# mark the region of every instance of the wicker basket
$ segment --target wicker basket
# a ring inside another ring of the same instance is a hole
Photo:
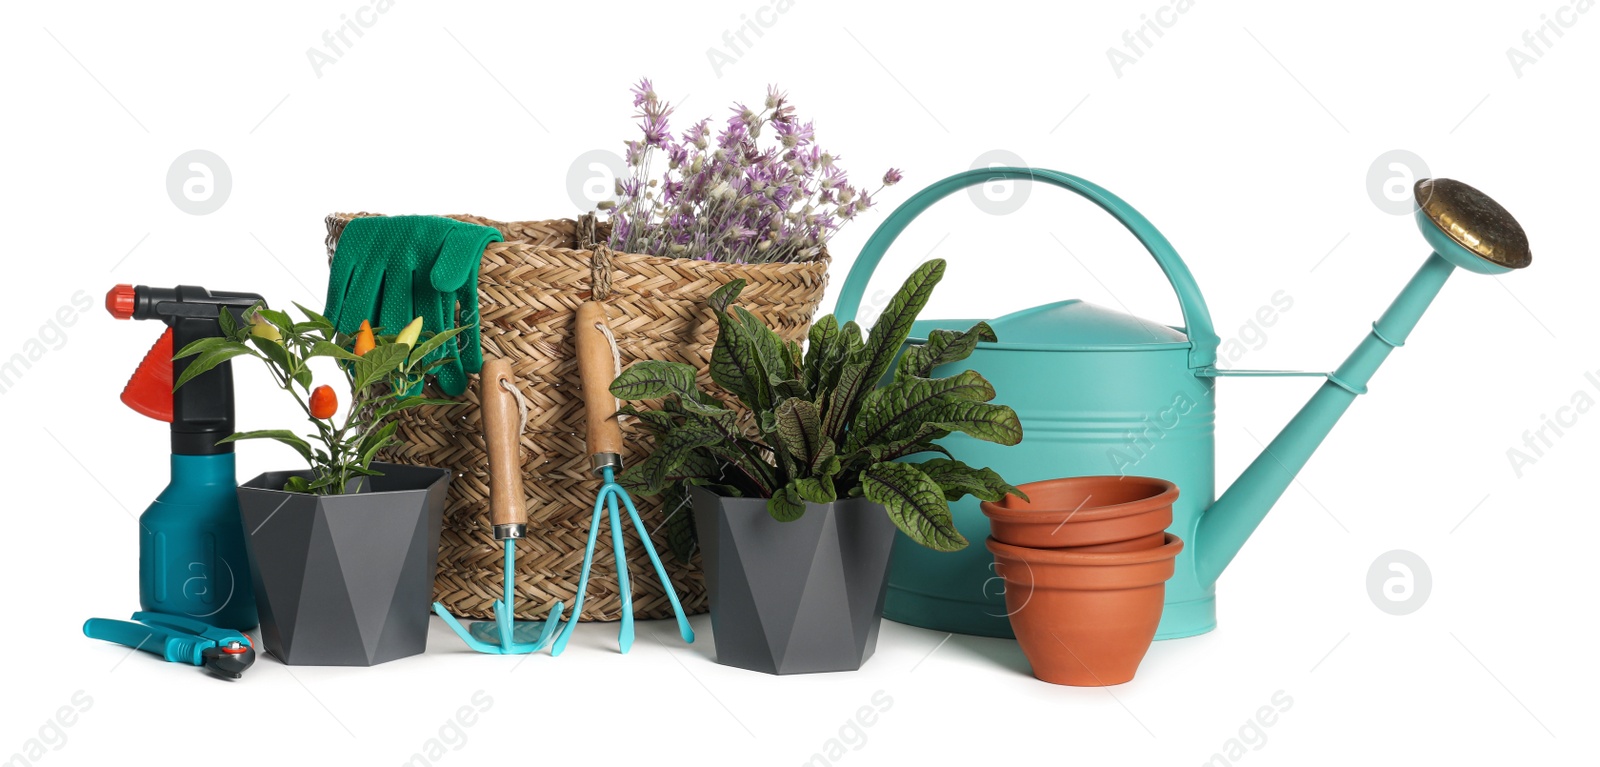
[[[525,488],[529,506],[529,537],[519,543],[515,577],[517,618],[543,618],[558,600],[572,606],[593,504],[600,482],[590,474],[585,442],[584,407],[571,335],[574,309],[596,293],[606,301],[623,366],[640,359],[680,361],[699,367],[704,386],[717,324],[704,299],[715,289],[737,277],[749,281],[738,302],[787,339],[802,340],[826,289],[828,257],[810,263],[743,265],[614,253],[605,248],[582,249],[605,231],[570,219],[505,223],[458,214],[449,218],[495,227],[506,240],[486,247],[478,279],[483,357],[507,358],[532,410],[522,437]],[[475,375],[462,404],[454,407],[422,407],[400,414],[398,434],[405,444],[386,451],[386,461],[453,468],[434,591],[437,600],[458,616],[490,618],[501,588],[502,548],[488,521],[487,457],[481,432]],[[704,612],[708,603],[697,552],[689,565],[669,554],[658,498],[634,497],[686,611]],[[641,618],[670,618],[672,609],[631,526],[624,525],[635,614]],[[622,611],[612,548],[603,541],[597,547],[582,618],[589,620],[617,620]],[[367,213],[329,215],[327,243],[330,259],[346,222]],[[627,465],[644,458],[643,436],[624,423]]]

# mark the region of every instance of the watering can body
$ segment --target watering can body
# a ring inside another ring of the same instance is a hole
[[[1390,353],[1401,345],[1454,270],[1499,275],[1532,262],[1525,234],[1509,213],[1475,188],[1447,179],[1424,179],[1415,186],[1418,225],[1433,252],[1341,366],[1329,374],[1220,370],[1215,365],[1218,340],[1202,295],[1181,257],[1148,220],[1112,193],[1078,177],[1038,168],[990,168],[959,173],[922,190],[893,212],[873,234],[846,279],[835,314],[842,322],[853,319],[874,269],[888,247],[919,213],[947,195],[971,185],[1003,179],[1040,181],[1079,194],[1112,215],[1136,237],[1161,268],[1177,296],[1185,323],[1172,328],[1071,299],[990,320],[998,341],[981,343],[962,365],[978,371],[993,383],[997,402],[1013,407],[1024,432],[1021,444],[1009,448],[953,434],[941,443],[956,459],[994,469],[1012,484],[1062,477],[1094,475],[1149,476],[1174,482],[1180,490],[1170,531],[1187,543],[1166,586],[1166,603],[1156,638],[1191,636],[1215,628],[1215,581]],[[948,554],[924,550],[901,535],[896,544],[884,614],[893,620],[943,631],[1010,637],[1003,582],[982,546]],[[1215,493],[1215,379],[1232,375],[1316,375],[1326,379],[1309,401],[1220,497]],[[989,526],[974,500],[951,504],[956,526],[971,541],[985,538]],[[926,320],[914,325],[909,344],[922,343],[935,328],[966,330],[973,320]]]
[[[1012,316],[994,322],[999,344],[982,343],[966,361],[934,371],[933,376],[953,375],[969,368],[980,372],[996,387],[997,403],[1013,407],[1023,425],[1024,442],[1012,448],[956,434],[940,442],[957,458],[975,466],[992,466],[1013,484],[1063,477],[1094,475],[1147,476],[1170,480],[1180,488],[1170,532],[1191,542],[1202,514],[1214,499],[1214,378],[1195,376],[1189,366],[1190,345],[1176,329],[1154,326],[1155,337],[1130,327],[1134,318],[1090,304],[1075,301],[1046,307],[1051,320],[1062,322],[1057,342],[1031,344],[1018,339]],[[931,551],[900,535],[896,542],[884,615],[899,622],[958,633],[1011,637],[1002,580],[994,570],[994,559],[981,544],[950,553]],[[1215,627],[1215,586],[1196,577],[1194,547],[1186,546],[1167,585],[1166,603],[1157,637],[1172,638],[1202,633]],[[970,496],[951,505],[955,524],[968,541],[981,542],[989,533],[989,523]],[[974,321],[930,320],[913,326],[913,344],[933,329],[966,330]]]
[[[845,283],[836,313],[842,321],[853,317],[878,259],[915,216],[938,200],[964,187],[1004,177],[1044,182],[1078,193],[1117,218],[1155,258],[1179,298],[1185,325],[1169,327],[1076,300],[1061,301],[990,320],[999,342],[984,342],[959,366],[981,372],[996,388],[996,403],[1013,407],[1023,425],[1023,443],[1008,448],[957,434],[940,441],[955,457],[974,466],[989,466],[1013,484],[1062,477],[1092,475],[1146,475],[1175,482],[1180,490],[1170,531],[1192,545],[1201,516],[1214,500],[1215,440],[1214,360],[1218,342],[1204,299],[1182,259],[1150,222],[1115,195],[1081,178],[1043,169],[995,168],[957,174],[925,189],[895,211],[872,236]],[[898,622],[957,633],[1012,637],[1001,579],[994,571],[993,559],[981,545],[950,553],[926,550],[902,535],[897,539],[884,615]],[[1200,634],[1215,627],[1215,584],[1197,575],[1197,546],[1187,545],[1177,560],[1157,638]],[[988,522],[972,498],[951,504],[955,525],[972,542],[988,536]],[[924,320],[914,325],[909,344],[922,343],[933,328],[965,330],[976,320]],[[950,366],[933,372],[937,376],[961,372]]]

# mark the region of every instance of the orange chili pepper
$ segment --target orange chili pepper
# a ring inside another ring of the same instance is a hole
[[[310,412],[313,417],[319,419],[329,419],[336,413],[338,404],[336,392],[328,384],[316,388],[312,393],[310,399]]]
[[[363,320],[354,343],[353,352],[356,356],[363,356],[370,351],[376,346],[376,341],[370,324],[367,320]]]

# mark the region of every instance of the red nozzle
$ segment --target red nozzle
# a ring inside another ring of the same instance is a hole
[[[108,312],[116,319],[125,320],[132,318],[136,302],[136,290],[132,285],[124,284],[119,284],[110,289],[106,294],[105,305]]]

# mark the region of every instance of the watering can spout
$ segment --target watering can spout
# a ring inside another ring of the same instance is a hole
[[[1532,260],[1524,231],[1503,207],[1468,185],[1447,179],[1424,179],[1415,185],[1417,223],[1433,252],[1357,347],[1267,447],[1201,517],[1195,534],[1197,575],[1202,584],[1213,584],[1357,396],[1365,393],[1367,382],[1393,349],[1402,346],[1415,325],[1456,267],[1477,273],[1496,274],[1526,267]]]

